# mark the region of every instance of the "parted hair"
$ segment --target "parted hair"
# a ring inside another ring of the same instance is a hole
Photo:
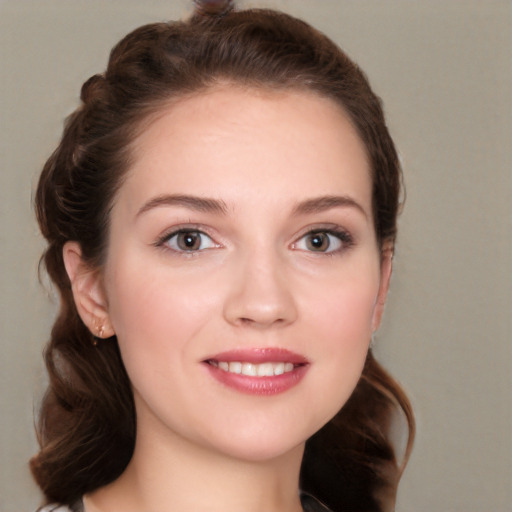
[[[87,80],[82,87],[80,105],[67,120],[60,143],[43,168],[35,198],[36,216],[48,245],[41,261],[60,296],[60,309],[44,354],[50,382],[39,412],[37,430],[41,450],[31,460],[32,472],[47,501],[70,505],[83,495],[113,481],[122,473],[132,456],[136,432],[136,417],[132,393],[115,336],[95,346],[94,337],[78,316],[63,259],[63,245],[68,241],[79,242],[85,262],[100,270],[108,247],[110,209],[132,159],[133,143],[149,118],[174,99],[201,92],[220,84],[234,84],[253,89],[294,90],[318,94],[337,103],[349,116],[366,148],[372,173],[374,226],[379,244],[394,244],[400,203],[401,171],[397,153],[385,123],[381,102],[373,92],[363,72],[331,40],[301,20],[273,10],[234,10],[228,1],[218,13],[206,2],[207,9],[199,9],[186,21],[150,24],[132,31],[113,48],[106,71]],[[301,472],[301,489],[315,496],[334,511],[386,511],[392,506],[398,482],[412,445],[414,422],[411,407],[401,388],[375,360],[370,349],[359,384],[341,411],[307,442]],[[392,441],[392,424],[401,418],[409,433],[405,455],[398,456]]]

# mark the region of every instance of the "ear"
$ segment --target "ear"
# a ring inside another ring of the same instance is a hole
[[[392,271],[393,250],[394,248],[392,243],[388,243],[383,245],[381,252],[380,275],[380,283],[372,318],[372,332],[377,331],[381,323],[389,287]]]
[[[101,273],[96,269],[92,269],[83,261],[80,245],[76,242],[67,242],[63,248],[63,258],[66,271],[70,280],[75,304],[78,312],[82,320],[94,336],[101,338],[107,338],[113,336],[115,333],[109,317],[107,298],[103,286]]]

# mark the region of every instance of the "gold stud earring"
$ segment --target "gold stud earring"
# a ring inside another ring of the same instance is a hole
[[[93,333],[93,340],[92,342],[94,346],[98,346],[98,339],[102,339],[104,336],[104,328],[103,324],[95,323],[94,329],[95,333]]]

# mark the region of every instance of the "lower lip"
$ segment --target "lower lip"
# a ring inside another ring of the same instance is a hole
[[[204,363],[212,376],[221,383],[235,390],[246,394],[267,396],[274,395],[285,392],[297,385],[304,376],[308,368],[308,365],[298,365],[291,371],[276,376],[256,377],[228,372],[212,365]]]

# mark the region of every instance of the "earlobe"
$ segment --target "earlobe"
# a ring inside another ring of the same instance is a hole
[[[67,274],[70,280],[75,304],[81,319],[94,336],[101,338],[107,338],[113,336],[115,333],[111,323],[108,311],[108,303],[104,290],[100,272],[96,269],[91,269],[83,260],[80,245],[76,242],[67,242],[63,248],[63,259]]]
[[[377,331],[380,326],[384,310],[392,272],[393,248],[393,244],[383,245],[381,253],[380,283],[372,318],[372,332]]]

